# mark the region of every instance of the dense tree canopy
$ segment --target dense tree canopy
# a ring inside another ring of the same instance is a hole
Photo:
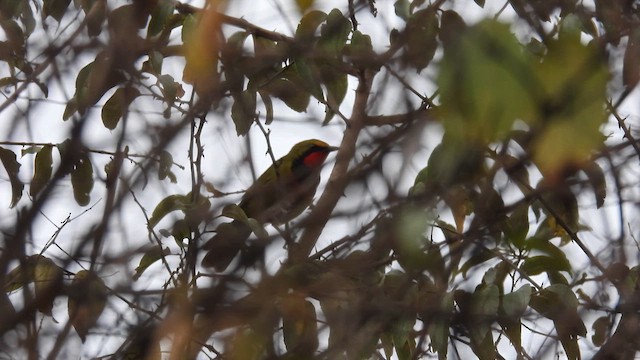
[[[640,302],[637,188],[640,142],[635,138],[638,115],[636,86],[640,78],[640,3],[630,0],[473,0],[202,1],[2,0],[0,7],[0,100],[2,203],[0,269],[0,349],[2,358],[273,359],[569,358],[632,359],[640,347]],[[273,226],[249,217],[237,204],[245,189],[296,142],[315,137],[339,148],[326,163],[312,207],[287,224]],[[202,249],[206,241],[221,239],[231,218],[253,232],[226,270],[201,266],[207,248],[213,259],[224,256],[225,244]]]

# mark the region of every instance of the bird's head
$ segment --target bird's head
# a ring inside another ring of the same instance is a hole
[[[313,169],[318,168],[323,164],[330,152],[338,150],[338,147],[330,146],[321,140],[313,139],[300,142],[293,146],[288,155],[290,155],[294,159],[294,165],[304,165],[305,167]]]

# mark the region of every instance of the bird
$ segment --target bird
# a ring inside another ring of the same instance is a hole
[[[329,154],[339,149],[317,139],[310,139],[295,144],[287,154],[276,161],[246,190],[238,206],[242,209],[248,218],[254,219],[261,224],[270,223],[275,226],[287,223],[297,217],[310,206],[320,181],[320,171]],[[217,271],[224,271],[240,251],[251,252],[251,248],[247,244],[247,240],[251,234],[252,230],[246,221],[236,219],[229,223],[220,224],[216,229],[216,234],[202,248],[207,251],[202,261],[204,267],[212,267]]]

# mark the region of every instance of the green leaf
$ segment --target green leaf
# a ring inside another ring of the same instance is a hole
[[[265,115],[265,123],[266,125],[270,125],[273,121],[273,103],[270,96],[264,91],[259,91],[260,96],[265,107],[266,114]]]
[[[489,285],[478,288],[471,296],[470,313],[473,318],[473,322],[469,327],[469,336],[471,340],[471,345],[472,349],[480,359],[495,359],[495,349],[493,345],[491,329],[490,325],[497,316],[500,302],[498,285]]]
[[[95,60],[81,69],[76,79],[76,90],[74,95],[78,112],[83,115],[86,110],[96,104],[108,90],[125,81],[126,79],[123,71],[114,66],[111,54],[107,51],[103,50],[96,55]]]
[[[299,13],[303,14],[304,13],[314,5],[315,1],[316,0],[296,0],[295,3],[297,5]]]
[[[468,31],[467,25],[462,17],[456,12],[452,10],[444,10],[441,15],[439,37],[442,42],[445,51],[449,51],[454,50],[459,44],[460,40]]]
[[[325,102],[324,97],[321,86],[317,67],[311,63],[301,57],[295,59],[293,65],[301,82],[300,83],[306,91],[307,91],[313,96],[320,101],[324,103]]]
[[[0,27],[4,30],[4,34],[10,49],[9,51],[13,52],[17,55],[24,55],[25,47],[25,42],[26,38],[24,32],[20,26],[16,21],[10,20],[5,20],[0,22]],[[13,63],[18,66],[16,62]]]
[[[445,132],[457,142],[468,143],[484,143],[501,139],[508,135],[516,120],[529,120],[533,118],[538,107],[531,95],[535,82],[532,78],[533,69],[530,60],[521,49],[521,45],[506,25],[493,21],[483,21],[465,31],[451,47],[445,49],[438,80],[440,86]]]
[[[90,62],[79,71],[75,82],[76,88],[74,96],[70,99],[65,109],[63,116],[63,120],[67,120],[77,111],[82,114],[86,109],[86,93],[89,92],[89,80],[92,70],[94,66],[94,62]]]
[[[397,238],[394,244],[394,251],[398,259],[399,264],[408,271],[421,271],[425,270],[429,260],[424,252],[425,242],[425,235],[429,228],[430,217],[422,208],[410,208],[408,207],[400,212],[397,217],[395,227],[395,231]]]
[[[42,313],[46,315],[52,316],[52,310],[55,298],[63,281],[63,270],[59,267],[50,259],[40,255],[31,256],[31,260],[35,260],[33,278],[37,309]]]
[[[65,107],[63,114],[63,119],[64,121],[68,120],[72,115],[78,111],[78,103],[76,98],[75,96],[70,99]]]
[[[407,36],[406,49],[406,60],[410,66],[414,67],[419,72],[426,67],[434,57],[438,44],[436,37],[438,33],[438,21],[435,10],[428,8],[415,13],[408,19],[406,31]]]
[[[70,322],[83,342],[83,344],[90,329],[94,327],[105,308],[108,296],[108,289],[103,281],[98,275],[91,271],[81,270],[76,273],[71,285],[68,289],[68,314]]]
[[[310,11],[310,12],[303,16],[298,26],[297,27],[295,37],[297,41],[303,41],[302,44],[315,36],[315,34],[319,25],[326,20],[327,14],[323,12],[318,10]]]
[[[129,87],[127,88],[118,88],[115,92],[104,105],[102,109],[102,120],[105,127],[110,130],[115,129],[123,115],[127,110],[132,101],[140,95],[139,89]]]
[[[523,202],[518,204],[512,213],[508,217],[504,223],[504,234],[508,242],[516,246],[517,248],[522,249],[525,244],[525,240],[529,230],[529,206],[527,202]]]
[[[500,301],[499,300],[499,291],[498,286],[492,284],[490,285],[482,286],[473,293],[470,313],[482,318],[489,319],[497,315]]]
[[[51,177],[52,173],[52,145],[44,145],[41,149],[35,156],[34,167],[34,174],[30,186],[30,194],[34,199],[40,191],[44,188],[49,181]]]
[[[410,3],[408,0],[397,0],[394,2],[394,6],[395,14],[402,19],[406,21],[408,20],[411,14]]]
[[[62,18],[67,11],[69,5],[71,1],[69,0],[43,0],[43,6],[42,11],[45,18],[49,16],[53,17],[57,22],[60,22]]]
[[[558,335],[562,337],[567,334],[572,337],[577,336],[586,336],[586,329],[578,313],[578,307],[579,303],[575,294],[569,286],[561,284],[553,284],[531,297],[530,302],[530,306],[539,313],[555,322]]]
[[[348,81],[348,75],[337,72],[332,68],[325,66],[321,66],[321,73],[322,81],[326,89],[326,94],[327,106],[333,113],[333,111],[337,112],[347,93]],[[325,118],[323,125],[326,125],[332,118]]]
[[[158,83],[164,97],[164,100],[169,104],[173,104],[177,98],[181,98],[185,93],[183,88],[181,84],[175,81],[171,75],[164,74],[158,77]]]
[[[10,208],[14,208],[22,196],[24,185],[19,178],[19,171],[21,164],[17,162],[17,158],[15,153],[7,149],[0,147],[0,159],[8,175],[10,182],[12,190],[12,199],[10,204]]]
[[[592,328],[594,332],[591,339],[594,345],[598,347],[602,346],[606,341],[608,337],[608,333],[611,327],[611,320],[609,316],[602,316],[594,321]]]
[[[532,288],[529,284],[525,284],[517,290],[511,293],[504,295],[502,301],[502,310],[504,311],[505,315],[511,318],[520,318],[524,313],[529,304],[532,292]]]
[[[25,3],[21,0],[3,0],[0,4],[0,13],[2,13],[4,17],[9,18],[14,18],[18,15],[23,3]]]
[[[635,29],[629,36],[623,59],[623,72],[622,70],[623,85],[629,89],[633,89],[640,80],[640,30]]]
[[[321,32],[318,44],[320,48],[326,52],[325,56],[329,58],[337,58],[341,53],[346,44],[349,35],[352,29],[351,22],[344,16],[340,10],[334,8],[327,16],[325,24],[321,26]]]
[[[397,343],[395,347],[397,355],[399,360],[409,360],[413,359],[413,351],[415,347],[414,341],[413,338],[410,338],[405,341],[400,343]]]
[[[16,78],[14,77],[2,77],[4,78],[0,78],[0,88],[6,88],[4,87],[14,86],[18,83]],[[4,52],[3,51],[2,47],[3,47],[1,43],[0,46],[0,53]],[[0,60],[4,60],[2,59],[0,58]]]
[[[245,214],[244,210],[237,205],[235,204],[229,204],[224,207],[221,214],[223,216],[236,220],[246,223],[248,219],[247,215]]]
[[[601,167],[595,162],[588,162],[582,169],[588,177],[589,182],[593,189],[596,201],[597,209],[603,206],[606,196],[606,181],[604,173]]]
[[[139,263],[135,270],[135,274],[133,276],[133,280],[137,281],[146,269],[153,264],[167,255],[171,254],[171,250],[167,247],[163,248],[159,244],[153,247],[146,250]]]
[[[479,7],[484,8],[485,2],[485,0],[474,0],[474,1]]]
[[[454,292],[446,292],[441,300],[439,308],[435,313],[441,315],[434,318],[429,325],[429,329],[428,331],[431,341],[431,345],[434,351],[438,353],[438,358],[441,360],[447,359],[447,355],[449,340],[449,325],[450,327],[449,319],[454,307]]]
[[[42,146],[33,145],[35,146],[31,146],[23,147],[21,150],[21,157],[23,157],[28,154],[37,154],[42,148]]]
[[[191,14],[188,15],[184,17],[183,24],[181,34],[181,39],[183,43],[188,40],[193,32],[197,27],[197,20],[195,16]]]
[[[316,311],[314,305],[310,302],[299,296],[294,295],[284,299],[282,306],[283,336],[285,345],[289,353],[293,353],[303,357],[312,357],[318,346],[318,335]]]
[[[158,204],[154,209],[148,223],[148,228],[151,229],[155,227],[166,215],[174,211],[179,210],[185,210],[191,199],[183,195],[170,195],[163,199]]]
[[[19,265],[14,268],[7,273],[5,279],[5,292],[10,293],[20,289],[25,286],[25,285],[34,281],[34,272],[35,264],[38,259],[32,256],[28,258],[25,262],[25,266]]]
[[[391,334],[388,333],[390,332],[384,332],[380,337],[380,341],[384,352],[385,358],[386,360],[390,360],[392,358],[394,345],[393,340]]]
[[[182,241],[189,238],[191,234],[191,229],[188,222],[184,219],[178,219],[172,226],[170,234],[174,239],[176,243],[179,246],[183,248],[187,245]]]
[[[267,83],[262,89],[262,90],[283,101],[288,107],[297,112],[305,112],[310,102],[310,94],[306,91],[302,85],[302,81],[295,70],[291,66],[282,73],[283,78],[276,78]]]
[[[231,110],[231,117],[235,124],[237,135],[246,135],[249,131],[256,117],[256,92],[248,89],[237,95],[233,96],[234,101]]]
[[[164,57],[159,51],[149,51],[148,57],[148,61],[143,64],[143,69],[141,70],[148,72],[152,74],[159,75],[162,73],[162,68]]]
[[[493,252],[483,247],[473,253],[473,255],[464,263],[460,269],[461,274],[466,278],[468,271],[473,267],[495,258],[496,256]]]
[[[564,271],[571,272],[571,265],[565,257],[561,258],[555,257],[557,258],[546,256],[533,256],[527,258],[521,266],[520,269],[523,273],[531,276],[540,274],[541,273],[549,271]]]
[[[376,55],[373,49],[372,42],[370,36],[362,33],[356,30],[353,33],[349,44],[345,48],[345,55],[352,59],[355,66],[374,66],[379,67],[379,64],[374,63]]]
[[[87,153],[83,152],[78,158],[73,170],[71,173],[71,182],[76,202],[81,206],[85,206],[89,204],[91,191],[94,185],[93,170],[93,166]]]
[[[160,154],[160,158],[158,172],[158,179],[163,180],[171,175],[171,169],[173,165],[173,157],[168,151],[164,150]]]
[[[107,1],[82,1],[82,3],[91,3],[90,5],[82,7],[84,12],[85,12],[87,25],[87,32],[90,37],[97,37],[101,32],[104,24],[107,17]],[[96,9],[92,11],[92,9]]]
[[[562,174],[566,166],[576,166],[588,161],[593,151],[601,147],[605,138],[599,128],[608,120],[602,104],[606,101],[608,80],[610,76],[606,59],[601,53],[597,46],[586,46],[574,37],[563,37],[547,43],[547,52],[542,61],[535,62],[531,74],[536,77],[531,81],[540,87],[536,90],[540,109],[545,110],[539,118],[544,120],[544,127],[533,143],[534,161],[544,176],[552,179]]]
[[[22,10],[20,14],[20,19],[24,26],[27,38],[31,35],[35,29],[36,23],[31,6],[28,6],[27,3],[23,2],[23,6],[21,6]]]
[[[51,316],[51,312],[55,298],[62,284],[63,278],[63,270],[59,267],[50,259],[41,255],[33,255],[26,258],[24,262],[20,265],[14,268],[6,275],[5,292],[12,292],[21,288],[30,283],[34,283],[36,302],[36,306],[39,311],[47,315]]]
[[[175,2],[168,0],[159,0],[156,4],[151,15],[151,19],[148,26],[147,33],[147,37],[152,37],[159,34],[164,28],[174,11],[175,7]]]

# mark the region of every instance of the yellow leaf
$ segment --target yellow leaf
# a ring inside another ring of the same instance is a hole
[[[184,81],[194,84],[199,93],[213,90],[215,84],[212,80],[216,78],[218,53],[220,45],[216,40],[219,34],[221,24],[220,15],[226,6],[226,1],[209,1],[208,5],[201,15],[195,28],[185,37],[185,52],[186,64],[184,72]]]

